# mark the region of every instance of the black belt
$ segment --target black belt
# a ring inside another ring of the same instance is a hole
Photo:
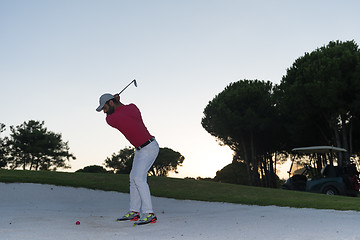
[[[143,148],[149,144],[156,139],[154,138],[156,137],[153,137],[140,146],[135,149],[138,150],[139,150]]]

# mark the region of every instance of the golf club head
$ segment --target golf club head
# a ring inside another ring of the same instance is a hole
[[[133,80],[135,87],[137,87],[137,83],[135,79]]]

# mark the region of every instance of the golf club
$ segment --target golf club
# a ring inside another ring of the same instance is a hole
[[[135,87],[137,87],[137,83],[135,79],[131,81],[119,94],[119,95],[128,87],[133,83],[134,83]]]

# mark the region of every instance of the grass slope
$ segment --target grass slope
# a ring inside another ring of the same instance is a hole
[[[266,206],[271,205],[302,208],[330,209],[341,210],[351,210],[360,211],[360,198],[337,196],[331,196],[302,192],[238,185],[188,179],[181,179],[161,177],[149,177],[148,181],[151,189],[152,195],[160,197],[207,201],[224,202]],[[49,184],[53,185],[77,187],[109,191],[115,191],[129,193],[129,180],[128,175],[117,174],[73,173],[42,171],[0,170],[0,182],[11,183],[15,182]]]

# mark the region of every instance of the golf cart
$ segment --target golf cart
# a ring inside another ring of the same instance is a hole
[[[357,196],[359,189],[359,173],[356,168],[356,165],[351,163],[339,161],[339,154],[345,153],[346,149],[329,146],[315,146],[311,147],[295,148],[291,150],[296,153],[294,158],[292,160],[291,166],[289,172],[289,178],[282,186],[283,189],[303,191],[318,193],[323,193],[329,195],[338,195]],[[301,156],[303,161],[307,162],[304,164],[299,164],[295,159]],[[334,164],[334,159],[337,159],[336,164]]]

